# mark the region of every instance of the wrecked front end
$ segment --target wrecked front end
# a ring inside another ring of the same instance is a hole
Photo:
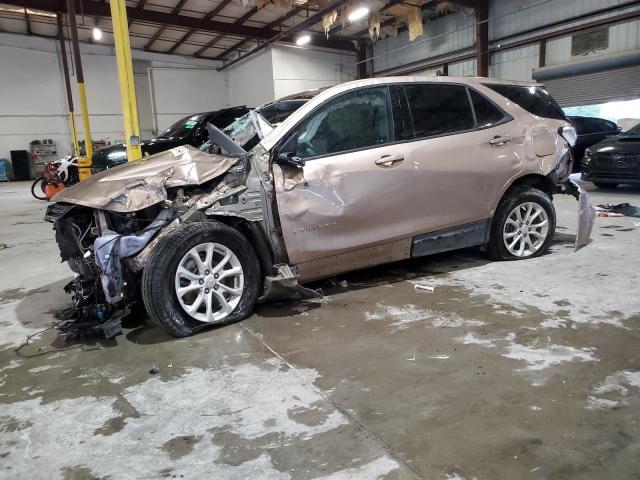
[[[211,155],[187,146],[175,149],[103,172],[61,192],[53,200],[57,202],[48,207],[45,219],[53,224],[62,261],[66,261],[74,274],[74,278],[64,289],[72,296],[73,310],[66,323],[60,327],[61,333],[71,335],[101,330],[109,339],[122,331],[121,321],[130,311],[142,307],[140,295],[140,276],[150,252],[158,238],[185,222],[205,220],[207,209],[240,203],[237,195],[247,190],[250,163],[246,154]],[[252,204],[256,220],[262,219],[260,198]]]

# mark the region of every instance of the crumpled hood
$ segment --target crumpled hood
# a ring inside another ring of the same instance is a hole
[[[167,188],[200,185],[223,174],[236,163],[238,157],[209,154],[187,145],[179,147],[98,173],[86,180],[64,189],[51,199],[55,202],[64,202],[118,212],[133,212],[167,200]]]

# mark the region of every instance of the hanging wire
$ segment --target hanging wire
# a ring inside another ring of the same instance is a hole
[[[359,61],[354,64],[356,65],[370,61],[380,57],[387,56],[396,52],[432,41],[436,39],[444,37],[467,30],[476,28],[479,25],[510,16],[511,15],[516,14],[529,9],[539,7],[552,2],[556,0],[546,0],[526,7],[522,7],[517,10],[500,15],[490,17],[485,20],[479,21],[465,27],[440,34],[417,41],[412,42],[408,44],[397,48]]]
[[[67,34],[68,50],[70,59],[71,69],[71,75],[75,77],[75,59],[73,53],[71,41],[71,36],[69,24],[68,19],[68,14],[63,18],[67,19],[66,24]]]

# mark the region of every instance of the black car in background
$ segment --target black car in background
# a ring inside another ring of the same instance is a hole
[[[206,127],[207,123],[211,123],[221,129],[225,127],[247,113],[249,109],[245,105],[216,111],[196,114],[185,117],[180,120],[161,133],[158,137],[142,142],[141,146],[143,155],[150,155],[183,145],[187,144],[198,147],[208,140],[208,135]],[[92,174],[110,168],[127,162],[126,149],[125,144],[117,144],[108,147],[102,148],[94,152],[92,158]]]
[[[287,96],[271,102],[267,103],[255,108],[254,111],[258,113],[266,120],[274,126],[282,122],[298,109],[326,88],[319,88]],[[247,113],[222,129],[225,134],[246,151],[251,150],[260,140],[259,136],[253,127],[250,115]],[[207,141],[198,148],[202,151],[213,153],[216,151],[217,147],[214,141]]]
[[[602,141],[586,149],[582,162],[582,170],[581,179],[593,182],[599,188],[613,188],[621,184],[633,184],[640,185],[640,123],[628,131]]]
[[[585,149],[609,137],[616,135],[620,133],[620,129],[616,123],[608,120],[595,117],[573,116],[566,117],[570,120],[576,129],[577,135],[576,143],[573,150],[574,156],[574,164],[573,168],[574,172],[580,171],[581,161],[584,155]]]

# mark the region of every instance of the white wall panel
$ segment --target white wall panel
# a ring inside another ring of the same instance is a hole
[[[330,86],[355,79],[356,77],[355,55],[286,47],[282,46],[276,46],[271,49],[273,60],[274,99],[312,89]]]
[[[52,138],[57,144],[64,155],[69,151],[65,144],[67,140],[66,107],[66,99],[62,96],[64,86],[61,82],[56,54],[46,51],[28,50],[11,46],[0,46],[0,158],[10,158],[9,150],[28,150],[30,141],[35,139]]]
[[[189,68],[152,68],[150,72],[154,94],[154,105],[159,131],[163,130],[179,119],[190,114],[216,110],[227,107],[229,102],[226,73],[211,69]]]
[[[224,72],[228,77],[228,101],[230,106],[246,105],[249,107],[255,107],[274,99],[273,75],[272,54],[270,49],[266,49],[258,54],[242,62],[231,67]]]

